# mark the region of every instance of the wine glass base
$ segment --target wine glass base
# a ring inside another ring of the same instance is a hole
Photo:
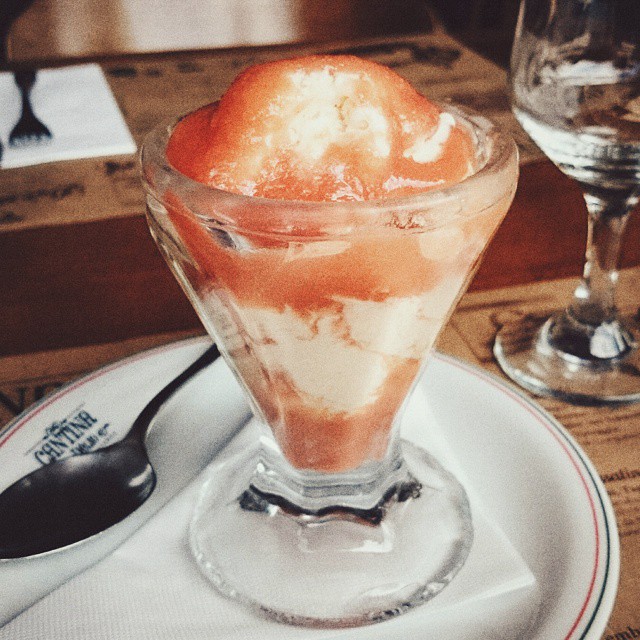
[[[401,446],[407,470],[407,485],[414,487],[414,491],[385,496],[382,519],[377,523],[343,509],[315,514],[302,513],[262,499],[247,506],[246,494],[259,451],[257,444],[253,450],[231,455],[214,463],[199,497],[190,529],[191,547],[200,569],[220,592],[282,622],[315,627],[348,627],[374,623],[400,614],[436,596],[453,578],[464,563],[470,551],[473,533],[469,504],[465,491],[455,478],[425,451],[403,440]]]
[[[553,347],[549,339],[549,331],[554,318],[525,316],[521,319],[504,324],[497,335],[494,345],[494,354],[504,373],[520,386],[537,395],[553,397],[577,404],[599,406],[640,402],[640,351],[635,345],[624,356],[609,359],[603,358],[589,360],[568,355]],[[638,321],[633,318],[624,318],[623,323],[625,328],[638,335]]]

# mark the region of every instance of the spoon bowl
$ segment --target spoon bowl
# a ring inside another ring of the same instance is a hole
[[[56,461],[38,469],[22,478],[0,493],[0,559],[23,558],[53,551],[76,543],[101,532],[124,519],[145,502],[156,486],[156,475],[148,458],[144,442],[150,425],[160,409],[182,385],[215,360],[220,354],[213,344],[199,358],[161,390],[143,409],[124,438],[120,441],[98,450]]]

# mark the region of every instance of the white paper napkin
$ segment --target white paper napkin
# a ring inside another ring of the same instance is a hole
[[[56,69],[45,69],[38,71],[35,84],[31,92],[31,101],[35,115],[52,133],[52,139],[40,143],[14,147],[9,145],[10,133],[19,119],[21,111],[21,96],[12,74],[7,72],[0,73],[0,139],[3,149],[0,168],[13,168],[57,161],[103,156],[135,153],[136,146],[100,66],[96,64],[83,64]]]
[[[0,629],[0,640],[31,640],[38,637],[53,640],[171,640],[195,640],[216,638],[251,640],[322,638],[376,639],[385,638],[434,638],[455,637],[459,640],[487,637],[497,640],[518,638],[537,608],[537,590],[534,576],[496,524],[484,516],[481,504],[473,488],[468,486],[474,520],[475,538],[471,553],[464,567],[450,585],[433,600],[398,618],[374,626],[345,630],[311,630],[279,624],[256,615],[242,606],[219,596],[200,574],[187,546],[187,527],[202,478],[197,478],[114,552],[98,564],[67,582]],[[403,421],[403,435],[425,446],[466,484],[459,466],[453,458],[437,425],[431,422],[425,441],[425,421],[433,421],[422,387],[418,386]],[[243,447],[243,441],[253,438],[250,424],[233,441],[231,447]]]

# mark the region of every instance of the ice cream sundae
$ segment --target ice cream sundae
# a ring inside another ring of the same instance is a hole
[[[308,56],[262,64],[243,71],[220,99],[149,135],[141,155],[151,231],[175,274],[247,395],[257,419],[239,437],[247,438],[214,461],[195,510],[189,541],[198,565],[219,591],[283,621],[315,626],[351,626],[384,620],[434,597],[456,575],[470,551],[473,535],[469,503],[461,483],[422,448],[399,437],[401,411],[434,343],[512,199],[519,167],[514,143],[482,117],[428,100],[387,67],[351,56]]]

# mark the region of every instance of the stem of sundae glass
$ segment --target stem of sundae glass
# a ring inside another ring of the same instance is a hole
[[[589,217],[586,257],[582,280],[574,293],[574,298],[566,310],[552,320],[547,339],[555,350],[568,357],[595,362],[620,358],[636,347],[632,334],[620,323],[615,297],[618,278],[618,263],[622,238],[631,210],[638,200],[638,196],[628,192],[620,193],[585,187],[584,195]]]
[[[242,508],[253,510],[267,510],[270,505],[284,506],[289,512],[301,514],[347,513],[371,523],[380,523],[388,503],[397,501],[402,502],[411,497],[419,497],[421,486],[409,472],[401,450],[397,418],[392,429],[384,457],[378,461],[370,461],[359,468],[332,473],[295,469],[269,441],[263,444],[255,469],[250,479],[248,490],[243,495],[240,502]]]

